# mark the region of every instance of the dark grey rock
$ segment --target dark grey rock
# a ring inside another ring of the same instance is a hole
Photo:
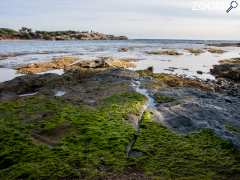
[[[232,132],[225,126],[229,125],[240,129],[240,113],[239,109],[240,105],[240,99],[236,97],[210,92],[202,91],[197,89],[189,88],[167,88],[157,92],[162,95],[175,98],[177,102],[168,103],[167,105],[163,104],[158,105],[156,108],[159,114],[158,114],[156,119],[160,122],[164,124],[171,129],[179,133],[189,133],[197,131],[204,128],[212,129],[217,135],[223,138],[232,142],[236,146],[240,147],[240,134]]]

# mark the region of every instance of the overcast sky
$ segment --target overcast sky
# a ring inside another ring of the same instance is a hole
[[[240,0],[239,1],[239,6],[227,15],[226,10],[230,4],[231,0],[1,0],[0,5],[0,27],[6,27],[18,29],[22,26],[25,26],[40,30],[91,30],[119,35],[126,35],[132,38],[167,38],[190,39],[225,39],[240,40]]]

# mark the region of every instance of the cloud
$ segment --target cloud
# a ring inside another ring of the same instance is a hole
[[[45,0],[37,1],[15,0],[2,0],[0,12],[0,26],[6,27],[19,28],[24,25],[35,29],[56,30],[64,30],[68,29],[81,30],[91,29],[108,33],[121,34],[126,34],[133,38],[186,38],[209,39],[240,39],[240,35],[238,32],[240,24],[240,9],[234,9],[228,16],[225,11],[231,1],[225,0],[147,0],[123,0],[119,1],[115,0],[90,0],[86,1],[82,0]]]

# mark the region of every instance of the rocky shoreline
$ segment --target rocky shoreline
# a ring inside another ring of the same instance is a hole
[[[21,72],[28,74],[0,84],[0,126],[2,130],[0,134],[0,144],[5,151],[1,151],[0,178],[9,179],[48,177],[64,178],[76,177],[83,179],[178,179],[182,178],[193,179],[236,179],[240,173],[240,116],[239,109],[240,103],[239,80],[239,59],[222,61],[222,64],[214,66],[212,73],[217,77],[217,81],[204,81],[186,78],[174,75],[153,73],[153,68],[139,71],[126,70],[126,68],[134,66],[134,60],[107,58],[102,58],[90,61],[71,58],[63,58],[46,63],[33,64],[17,68]],[[65,70],[64,75],[48,74],[34,74],[56,68]],[[190,49],[192,53],[197,54],[202,52]]]
[[[92,31],[85,31],[81,32],[77,31],[51,31],[33,31],[29,28],[24,27],[17,31],[10,29],[4,28],[0,28],[0,40],[125,40],[129,39],[125,36],[118,36],[110,35]]]

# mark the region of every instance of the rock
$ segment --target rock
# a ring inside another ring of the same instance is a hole
[[[197,55],[204,53],[205,52],[201,49],[193,48],[186,48],[185,50],[192,54]]]
[[[149,79],[153,79],[154,80],[146,81],[145,84],[146,88],[150,88],[151,90],[156,91],[160,88],[163,87],[189,87],[196,88],[200,89],[204,91],[212,91],[214,90],[214,86],[212,84],[208,83],[205,82],[199,79],[193,79],[179,76],[170,74],[160,73],[153,73],[146,70],[139,70],[141,71],[137,71],[140,75],[140,76],[144,78],[148,77],[152,77]]]
[[[82,61],[78,61],[80,62],[74,64],[71,66],[65,68],[65,70],[77,69],[86,68],[94,69],[98,69],[115,68],[126,68],[135,67],[135,65],[132,61],[131,63],[131,59],[120,59],[107,57],[103,57],[95,60]]]
[[[122,52],[126,52],[130,49],[126,48],[121,48],[117,51]]]
[[[162,51],[150,51],[146,52],[147,54],[152,55],[165,55],[176,56],[183,55],[183,54],[178,52],[175,50],[164,50]]]
[[[152,65],[150,68],[149,66],[146,70],[152,73],[154,72],[154,67]]]
[[[14,79],[10,81],[5,82],[0,84],[0,99],[4,99],[8,98],[15,97],[18,95],[30,93],[33,93],[37,91],[48,84],[50,84],[54,82],[56,84],[59,79],[59,75],[53,74],[46,74],[42,75],[31,75],[21,76]]]
[[[201,71],[197,71],[197,74],[202,75],[204,73]]]
[[[112,68],[108,69],[79,68],[81,69],[67,71],[61,76],[54,74],[48,74],[40,75],[32,74],[18,77],[10,81],[6,82],[0,84],[0,100],[8,100],[14,98],[20,98],[19,95],[25,94],[29,94],[36,95],[35,92],[38,92],[37,95],[43,95],[51,97],[56,97],[56,92],[64,90],[64,96],[60,97],[72,103],[76,104],[84,102],[89,105],[94,106],[98,104],[105,98],[112,95],[127,92],[133,92],[134,88],[131,86],[132,80],[139,78],[138,73],[129,70],[121,69],[116,69]]]
[[[207,48],[208,52],[217,54],[221,54],[225,53],[225,51],[221,49],[215,48],[208,48],[208,50]]]
[[[54,69],[63,69],[67,66],[69,66],[73,64],[74,62],[78,60],[77,58],[73,57],[61,57],[59,58],[53,58],[53,60],[51,62],[37,63],[27,65],[16,68],[16,69],[18,73],[27,74],[32,74],[44,72]]]
[[[213,69],[210,70],[211,74],[215,75],[218,78],[224,78],[238,82],[240,82],[240,58],[237,58],[233,59],[220,61],[220,63],[219,65],[215,65],[214,64]]]
[[[164,97],[168,97],[176,100],[177,103],[174,102],[165,104],[161,104],[157,106],[157,110],[159,113],[157,116],[157,121],[163,123],[168,127],[173,130],[180,133],[189,133],[197,131],[206,128],[211,129],[219,136],[223,138],[232,142],[236,146],[240,147],[240,136],[228,130],[226,127],[227,124],[231,124],[231,126],[240,128],[240,121],[239,123],[240,115],[239,110],[240,102],[238,98],[229,96],[227,97],[224,95],[212,92],[203,91],[193,88],[178,87],[176,88],[163,88],[157,92]]]
[[[131,61],[134,61],[134,58],[133,60],[129,59],[125,59],[109,58],[103,58],[103,59],[110,67],[119,68],[132,68],[137,66]]]

